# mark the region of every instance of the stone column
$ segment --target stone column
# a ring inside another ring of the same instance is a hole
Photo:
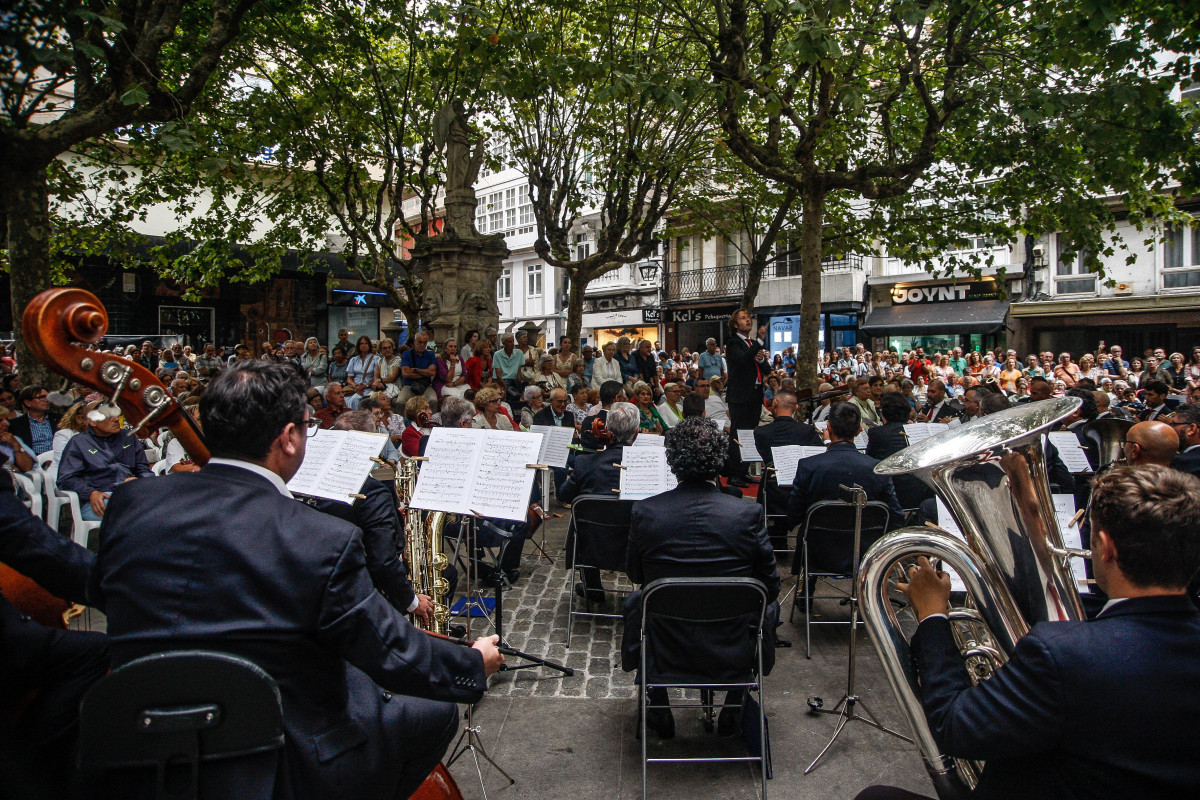
[[[464,238],[445,234],[425,239],[413,248],[413,256],[418,259],[424,282],[423,322],[432,332],[433,341],[440,347],[450,337],[457,339],[461,346],[463,334],[475,328],[482,335],[487,326],[498,326],[499,314],[496,299],[496,284],[503,267],[503,262],[509,253],[502,236]]]

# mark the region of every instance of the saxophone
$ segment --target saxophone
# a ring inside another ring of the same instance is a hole
[[[441,510],[427,513],[408,506],[416,487],[419,464],[415,459],[402,457],[397,467],[395,490],[399,506],[404,522],[404,537],[403,552],[414,593],[429,595],[433,605],[433,621],[428,625],[418,617],[413,621],[418,627],[440,634],[446,634],[449,611],[446,603],[449,585],[443,574],[449,562],[441,550],[441,542],[446,516]]]

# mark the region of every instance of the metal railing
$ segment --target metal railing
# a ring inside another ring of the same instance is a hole
[[[739,297],[746,287],[748,267],[743,264],[704,269],[667,272],[665,277],[663,298],[665,302],[727,298]]]

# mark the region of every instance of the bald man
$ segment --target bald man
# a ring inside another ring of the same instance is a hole
[[[1106,418],[1111,416],[1110,406],[1111,398],[1107,392],[1098,390],[1093,392],[1097,408],[1097,412],[1096,419]]]

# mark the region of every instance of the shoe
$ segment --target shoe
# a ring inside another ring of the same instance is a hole
[[[776,636],[774,640],[774,644],[775,648],[791,648],[793,645],[792,641]]]
[[[735,736],[741,733],[742,725],[743,708],[740,706],[724,706],[721,711],[718,718],[717,729],[717,734],[722,737],[730,737]]]
[[[737,477],[729,478],[727,482],[729,486],[737,488],[748,488],[750,484],[746,480],[744,477]]]
[[[515,569],[511,570],[504,570],[504,577],[510,585],[514,584],[520,579],[520,573],[519,569]]]
[[[576,582],[574,585],[574,592],[576,596],[594,603],[602,603],[606,602],[606,593],[602,590],[588,590],[582,582]]]
[[[762,480],[758,477],[754,476],[746,476],[745,480],[752,484],[760,484]]]
[[[655,733],[660,740],[668,740],[674,738],[675,732],[675,723],[671,710],[664,708],[648,709],[646,722],[647,728]],[[638,734],[640,738],[640,719]]]

